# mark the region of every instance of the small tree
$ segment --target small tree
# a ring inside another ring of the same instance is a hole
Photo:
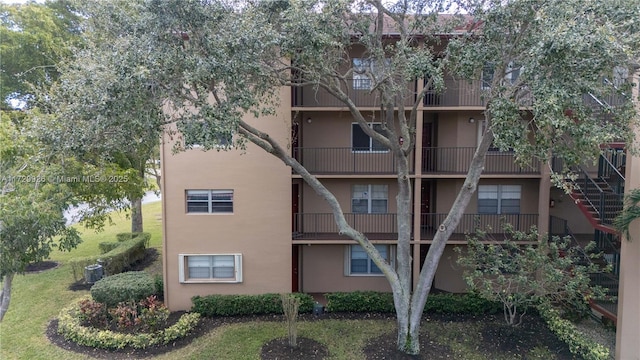
[[[470,288],[488,300],[502,302],[505,320],[509,325],[516,326],[522,323],[523,318],[528,309],[543,304],[566,305],[584,310],[589,299],[603,295],[602,289],[590,285],[589,273],[602,271],[591,259],[598,255],[589,255],[576,247],[570,247],[570,236],[563,239],[555,237],[549,242],[546,237],[540,237],[535,226],[528,233],[516,231],[510,225],[505,225],[506,240],[502,241],[488,238],[484,231],[479,231],[473,236],[468,237],[468,249],[455,248],[460,256],[457,263],[465,267],[464,278]]]
[[[283,310],[286,319],[288,332],[288,336],[289,346],[294,348],[297,347],[297,321],[298,311],[300,304],[300,299],[296,297],[291,294],[281,294],[281,298]]]
[[[633,189],[626,195],[625,200],[625,208],[615,220],[614,224],[618,230],[624,233],[627,239],[627,240],[631,240],[629,229],[632,222],[640,218],[640,189]]]

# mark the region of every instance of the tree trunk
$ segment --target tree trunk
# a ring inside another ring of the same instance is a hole
[[[3,283],[3,287],[0,293],[0,322],[2,322],[4,316],[8,309],[10,303],[11,293],[11,289],[14,273],[9,273],[4,276]]]
[[[143,226],[142,207],[141,198],[131,199],[131,229],[132,233],[143,232]]]

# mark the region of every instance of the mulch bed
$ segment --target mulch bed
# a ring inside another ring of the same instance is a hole
[[[49,270],[53,269],[59,266],[59,263],[54,261],[39,261],[41,262],[32,263],[28,265],[25,269],[25,273],[38,273]]]
[[[297,338],[297,347],[293,348],[289,346],[288,338],[275,339],[263,345],[261,353],[261,360],[267,360],[300,359],[314,359],[319,360],[324,359],[329,356],[327,346],[312,339],[304,338]]]

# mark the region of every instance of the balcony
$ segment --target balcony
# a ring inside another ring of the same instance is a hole
[[[356,151],[351,147],[346,147],[342,148],[293,148],[293,157],[301,163],[311,174],[396,174],[396,168],[395,159],[391,151]]]
[[[456,228],[451,236],[451,240],[464,240],[466,235],[474,233],[477,228],[482,229],[498,239],[503,239],[505,235],[503,224],[510,223],[516,231],[527,231],[533,226],[538,224],[538,214],[464,214],[460,223]],[[332,213],[295,213],[293,217],[293,240],[350,240],[347,236],[340,235]],[[397,213],[373,214],[345,213],[345,218],[350,225],[367,236],[371,240],[397,240]],[[438,227],[444,220],[448,214],[444,213],[430,213],[420,215],[421,227],[421,240],[428,240],[432,239]]]
[[[483,98],[484,93],[489,89],[486,83],[481,80],[458,80],[451,78],[445,78],[444,91],[437,93],[433,90],[426,93],[423,102],[424,107],[484,107],[487,103]],[[519,103],[523,106],[530,105],[532,101],[529,90],[522,89],[517,96]]]
[[[325,239],[330,240],[350,240],[347,236],[339,235],[334,216],[332,213],[296,213],[293,218],[293,240],[300,240],[312,239],[319,240]],[[397,214],[392,213],[378,214],[345,213],[345,218],[350,225],[367,236],[371,240],[397,240]]]
[[[311,85],[306,86],[296,87],[291,87],[292,101],[292,107],[337,107],[344,108],[346,105],[322,88],[316,88]],[[371,92],[368,80],[364,79],[346,79],[346,82],[342,84],[342,91],[346,93],[356,106],[361,107],[371,107],[380,108],[380,99],[377,92]],[[416,82],[412,81],[407,83],[408,94],[414,94],[405,99],[404,106],[412,106],[415,100]]]
[[[467,173],[476,149],[475,147],[429,147],[422,149],[423,161],[422,168],[422,172],[426,174],[465,174]],[[483,174],[539,174],[540,170],[539,161],[533,158],[528,165],[521,166],[515,162],[514,152],[489,151],[486,156]]]
[[[452,240],[462,240],[466,238],[466,235],[475,233],[476,229],[482,229],[492,236],[499,240],[504,238],[506,234],[503,228],[504,224],[511,224],[516,231],[527,231],[533,226],[538,224],[538,214],[463,214],[461,221],[454,231],[451,237]],[[429,213],[427,214],[421,214],[421,238],[424,240],[433,238],[439,226],[444,220],[448,214],[444,213]]]

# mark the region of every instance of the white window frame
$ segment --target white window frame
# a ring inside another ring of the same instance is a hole
[[[388,214],[389,198],[389,188],[387,184],[353,184],[351,187],[351,212],[355,214]],[[367,212],[355,212],[353,204],[355,200],[367,200]],[[386,204],[384,212],[373,212],[373,200],[385,200],[385,204]],[[385,198],[379,197],[374,197],[374,187],[382,187],[384,190]],[[356,187],[368,187],[361,197],[356,198],[355,195]]]
[[[179,282],[182,283],[243,283],[242,262],[242,254],[238,253],[232,253],[230,254],[178,254],[179,267]],[[215,278],[213,277],[205,278],[190,278],[189,276],[188,261],[189,257],[209,257],[212,259],[217,256],[232,256],[234,260],[234,277]]]
[[[374,139],[370,136],[364,132],[360,126],[360,124],[356,122],[351,122],[351,149],[352,153],[388,153],[390,149],[386,148],[380,149],[374,147]],[[361,147],[355,147],[354,144],[355,127],[361,130],[369,139],[369,144],[367,149],[363,150],[355,150],[358,149],[364,149]],[[382,123],[378,122],[368,123],[368,126],[374,130],[376,126],[382,127]],[[385,147],[381,144],[380,145],[381,147]]]
[[[498,215],[517,214],[521,214],[522,198],[522,185],[514,185],[506,184],[502,185],[489,184],[485,185],[478,185],[477,194],[478,192],[478,214],[487,215]],[[480,201],[483,199],[497,200],[496,212],[480,212]],[[503,213],[503,205],[504,200],[513,200],[518,199],[518,212]],[[517,197],[513,196],[517,193]],[[492,195],[495,194],[495,197]]]
[[[187,214],[234,214],[234,192],[232,189],[216,190],[190,189],[185,190],[185,210]],[[207,208],[208,208],[206,212],[193,211],[189,211],[189,203],[207,203]],[[215,211],[214,203],[231,203],[231,211]],[[197,195],[195,194],[203,195],[207,195],[207,200],[189,200],[189,195]],[[213,197],[217,194],[230,194],[231,200],[224,200],[216,199]]]
[[[380,277],[385,275],[381,272],[379,273],[371,272],[372,266],[376,266],[375,265],[369,256],[365,251],[367,258],[367,273],[352,273],[351,268],[352,255],[352,251],[354,248],[363,250],[360,245],[354,244],[356,245],[346,245],[345,247],[344,276],[363,277]],[[380,252],[380,248],[384,248],[386,252],[386,260],[391,266],[395,268],[396,248],[394,245],[386,244],[376,244],[374,245]]]

